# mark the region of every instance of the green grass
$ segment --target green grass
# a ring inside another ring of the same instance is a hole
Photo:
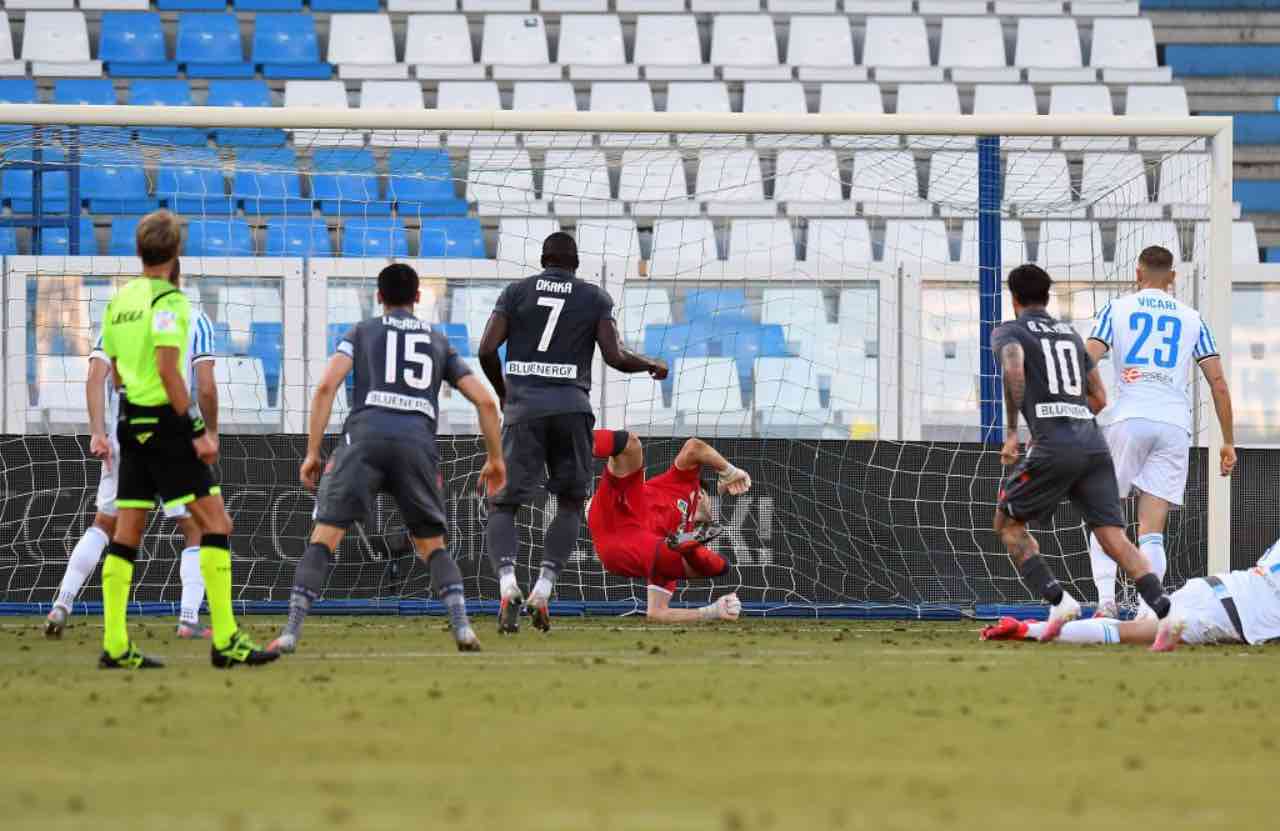
[[[1189,829],[1274,827],[1280,754],[1280,649],[1202,648],[1159,657],[1130,647],[1077,647],[977,643],[977,625],[755,621],[709,628],[656,628],[634,621],[556,620],[556,631],[499,640],[490,617],[478,621],[487,652],[459,656],[438,618],[313,618],[300,652],[262,670],[214,671],[203,645],[175,641],[168,620],[135,620],[132,633],[141,647],[170,661],[167,669],[151,673],[103,673],[94,668],[101,631],[95,619],[78,618],[61,643],[42,640],[36,619],[0,620],[0,804],[7,829],[226,829],[726,829]],[[249,618],[249,625],[263,640],[278,626],[277,618]]]

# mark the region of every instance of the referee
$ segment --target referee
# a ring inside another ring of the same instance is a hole
[[[100,668],[157,668],[163,664],[142,654],[129,640],[126,615],[135,561],[149,511],[158,499],[167,509],[184,504],[201,527],[200,567],[206,586],[213,631],[211,661],[215,667],[268,663],[279,656],[262,650],[238,629],[232,609],[229,537],[233,527],[210,467],[218,457],[218,443],[189,397],[186,373],[192,312],[189,299],[179,288],[181,228],[175,215],[163,210],[146,215],[137,226],[136,248],[143,265],[143,275],[130,281],[111,298],[103,322],[102,349],[112,362],[121,396],[119,434],[120,446],[116,529],[102,568],[104,639]]]

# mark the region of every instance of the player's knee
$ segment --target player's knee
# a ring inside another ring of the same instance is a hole
[[[643,445],[638,435],[633,432],[629,432],[623,454],[629,457],[642,456],[643,452]]]
[[[116,517],[102,513],[96,513],[94,520],[93,525],[104,533],[110,538],[113,536],[116,528]]]
[[[419,537],[415,535],[414,543],[419,559],[429,565],[433,557],[446,552],[446,540],[442,533],[427,537]]]

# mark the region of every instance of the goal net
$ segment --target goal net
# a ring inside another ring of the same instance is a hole
[[[5,232],[3,489],[0,493],[0,603],[48,603],[73,546],[92,518],[101,464],[87,455],[86,362],[111,291],[136,271],[132,230],[142,212],[166,205],[186,223],[183,288],[212,323],[216,339],[222,486],[236,525],[233,547],[236,598],[250,605],[284,601],[309,531],[314,497],[297,482],[312,389],[336,341],[353,322],[376,313],[375,275],[391,259],[414,263],[423,279],[418,315],[438,322],[472,369],[480,333],[502,286],[538,270],[542,239],[560,229],[575,235],[583,264],[578,275],[608,289],[626,342],[671,364],[665,383],[596,367],[592,397],[599,425],[641,434],[650,475],[665,469],[687,437],[702,436],[754,478],[750,494],[712,499],[725,533],[715,545],[735,564],[727,578],[685,587],[676,600],[699,602],[733,587],[752,609],[781,613],[948,615],[1031,601],[991,529],[1000,472],[1001,392],[985,338],[1011,312],[1003,275],[1026,260],[1044,266],[1056,280],[1049,311],[1087,336],[1094,315],[1111,297],[1132,290],[1137,253],[1151,244],[1169,248],[1178,264],[1177,293],[1225,331],[1230,172],[1217,120],[997,118],[651,116],[535,114],[379,113],[183,110],[118,108],[45,115],[40,108],[4,108],[2,185],[14,213],[30,225]],[[430,609],[429,575],[415,559],[393,504],[387,497],[345,540],[324,599],[363,608]],[[452,551],[467,577],[469,598],[496,600],[476,479],[482,456],[474,411],[458,394],[444,395],[439,425]],[[1206,397],[1196,388],[1194,457],[1184,505],[1171,515],[1168,584],[1202,574],[1226,542],[1224,484],[1206,470],[1207,449],[1218,438]],[[622,612],[644,603],[644,585],[604,573],[585,529],[556,593],[561,608]],[[1056,575],[1079,597],[1093,598],[1085,530],[1077,513],[1066,504],[1033,530]],[[158,515],[152,519],[134,583],[135,600],[165,610],[177,601],[179,535]],[[533,577],[553,497],[522,511],[522,583]],[[335,442],[347,404],[344,390],[329,427]],[[98,600],[96,576],[81,599]]]

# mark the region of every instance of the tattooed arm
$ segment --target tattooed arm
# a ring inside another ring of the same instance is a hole
[[[1018,443],[1018,428],[1020,411],[1025,397],[1026,383],[1023,348],[1018,342],[1012,341],[1003,345],[999,352],[1002,368],[1005,403],[1005,421],[1006,437],[1001,453],[1002,464],[1011,465],[1016,461],[1019,452]]]

